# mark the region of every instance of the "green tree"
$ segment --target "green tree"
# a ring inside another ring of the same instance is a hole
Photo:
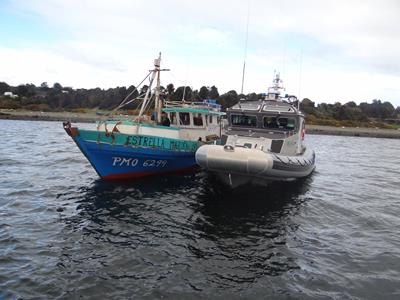
[[[300,107],[301,111],[302,111],[306,114],[313,114],[314,112],[315,107],[315,103],[309,99],[308,98],[304,98],[300,103]]]
[[[219,104],[221,104],[224,110],[227,108],[231,107],[237,103],[239,102],[239,96],[235,90],[231,90],[226,93],[219,96],[218,100]]]
[[[367,102],[360,103],[360,108],[363,114],[364,114],[369,117],[374,118],[383,119],[393,117],[395,114],[395,110],[393,106],[390,102],[383,102],[383,104],[381,100],[374,99],[371,104],[365,103]]]
[[[342,114],[342,110],[341,108],[342,106],[340,102],[335,102],[331,108],[332,108],[332,114],[333,118],[338,119],[336,120],[340,120],[343,119],[341,115]]]
[[[202,86],[199,91],[199,94],[198,94],[200,98],[200,99],[204,100],[209,98],[209,92],[210,92],[208,88],[206,86]]]
[[[344,105],[351,108],[356,108],[357,106],[357,104],[353,101],[349,101],[351,102],[348,102]]]
[[[167,95],[167,99],[170,99],[171,100],[174,93],[174,91],[175,89],[173,84],[171,83],[167,85],[166,89]]]
[[[251,94],[247,94],[246,99],[246,100],[251,101],[257,101],[258,99],[257,94],[255,93],[249,93]]]
[[[58,92],[59,92],[63,89],[62,88],[61,84],[56,82],[56,83],[53,84],[53,89]]]
[[[386,101],[382,103],[381,110],[381,118],[383,119],[387,118],[391,118],[395,116],[395,107],[394,109],[393,105],[389,102]]]
[[[341,120],[358,120],[360,119],[361,111],[358,107],[356,107],[349,105],[343,105],[339,107],[338,106],[336,117],[336,119]]]
[[[395,113],[397,117],[398,118],[399,118],[400,112],[400,106],[398,106],[395,111]]]
[[[35,85],[31,84],[28,84],[24,85],[20,85],[16,88],[16,92],[19,96],[24,97],[31,97],[35,95],[36,93],[36,89]]]
[[[133,85],[132,85],[128,87],[127,91],[127,95],[131,93],[133,94],[129,97],[133,99],[134,98],[138,96],[139,94],[139,92],[137,91],[135,86]]]
[[[178,101],[179,101],[183,100],[183,96],[185,101],[186,100],[192,99],[192,91],[191,87],[187,86],[186,87],[182,86],[177,88],[172,96],[171,100]]]
[[[49,86],[48,86],[47,82],[43,82],[43,84],[42,82],[39,88],[41,91],[48,91],[49,90]]]
[[[7,83],[3,82],[0,82],[0,96],[1,96],[6,92],[10,91],[10,87]]]
[[[144,95],[147,91],[149,87],[148,85],[143,85],[140,90],[140,95]]]
[[[219,93],[217,87],[213,85],[210,89],[209,92],[208,97],[211,99],[218,99],[219,95]]]
[[[199,101],[201,100],[199,96],[199,91],[197,90],[193,90],[192,93],[192,98],[189,100],[194,101]]]

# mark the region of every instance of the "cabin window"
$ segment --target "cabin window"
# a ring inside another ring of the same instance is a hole
[[[296,125],[296,122],[294,118],[278,117],[267,116],[263,118],[263,122],[264,128],[274,129],[289,130],[294,130]]]
[[[274,129],[278,128],[277,119],[278,118],[274,117],[266,116],[268,117],[264,117],[263,121],[264,125],[264,128],[269,128]]]
[[[295,119],[291,118],[288,118],[287,121],[286,128],[289,130],[295,130],[295,127],[296,123]]]
[[[232,115],[231,117],[231,121],[232,125],[239,126],[252,127],[256,127],[257,125],[257,120],[256,116],[248,115]]]
[[[213,122],[213,118],[211,114],[209,117],[209,124],[212,124]]]
[[[193,122],[194,126],[203,126],[203,118],[201,113],[194,113],[193,116]]]
[[[187,112],[179,112],[180,125],[184,125],[186,126],[190,125],[190,114]]]
[[[169,115],[169,117],[171,124],[176,125],[177,125],[177,121],[176,112],[170,112]]]

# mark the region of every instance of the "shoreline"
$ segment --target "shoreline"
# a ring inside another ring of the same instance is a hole
[[[75,123],[91,123],[100,119],[100,116],[95,113],[61,112],[49,112],[27,111],[20,111],[0,110],[0,120],[14,120],[37,121],[49,121],[62,122],[69,121]],[[390,129],[351,127],[339,127],[316,125],[306,125],[306,134],[328,135],[345,136],[366,137],[383,138],[400,139],[400,130]],[[122,117],[126,115],[118,115]]]
[[[38,121],[52,121],[63,122],[68,121],[76,123],[90,123],[99,120],[100,116],[94,113],[86,113],[64,112],[50,112],[28,111],[18,111],[0,110],[0,119],[5,120],[15,120]]]
[[[400,130],[390,129],[371,128],[357,127],[339,127],[316,125],[306,125],[306,134],[325,135],[345,136],[362,137],[385,138],[396,139],[400,139]]]

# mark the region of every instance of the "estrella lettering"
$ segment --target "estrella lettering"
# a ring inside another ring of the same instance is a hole
[[[131,135],[133,136],[128,136],[126,140],[125,145],[160,148],[162,149],[176,151],[194,151],[198,148],[198,143],[190,141],[174,140],[165,138],[149,136]]]

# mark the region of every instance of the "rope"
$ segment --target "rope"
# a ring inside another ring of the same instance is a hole
[[[113,110],[106,116],[110,116],[114,114],[115,112],[116,111],[124,106],[125,106],[138,98],[138,97],[135,98],[129,101],[127,102],[129,103],[125,103],[134,92],[138,90],[138,89],[145,80],[149,77],[152,72],[151,70],[147,75],[132,92],[128,94],[120,104]]]

